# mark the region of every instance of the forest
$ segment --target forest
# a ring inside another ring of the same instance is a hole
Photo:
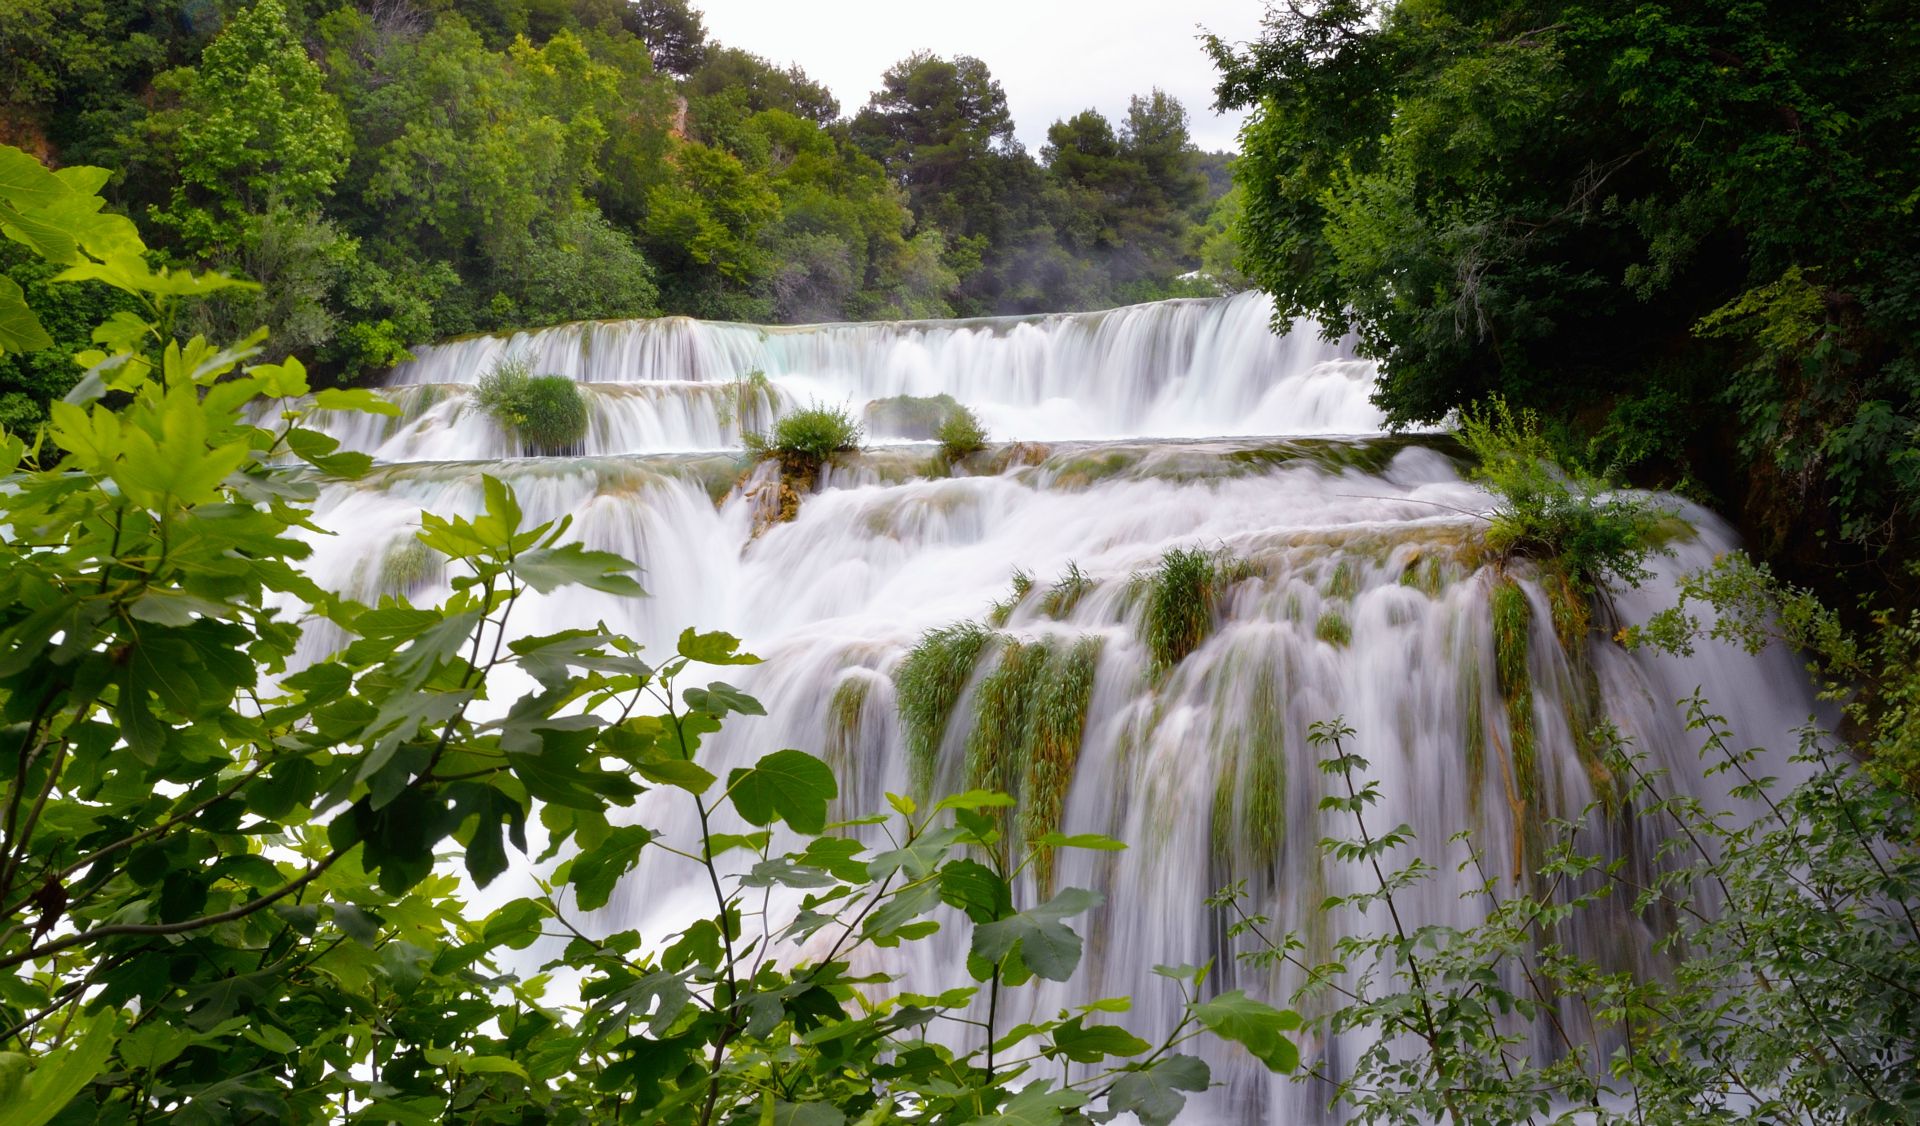
[[[1188,136],[1186,108],[1157,89],[1144,89],[1117,122],[1092,109],[1053,124],[1038,155],[1016,142],[1004,92],[981,60],[919,52],[876,76],[869,104],[846,108],[804,72],[710,40],[687,0],[461,0],[243,3],[196,0],[21,0],[0,13],[0,139],[53,161],[115,169],[105,197],[148,231],[156,262],[231,273],[264,283],[259,293],[196,304],[194,327],[225,336],[263,324],[325,377],[346,382],[393,365],[411,343],[581,319],[673,315],[768,323],[987,315],[1088,309],[1212,290],[1181,278],[1198,265],[1204,228],[1226,187],[1225,156],[1198,153]],[[114,299],[50,288],[30,257],[8,243],[0,260],[59,341],[77,347]],[[63,362],[0,357],[0,422],[29,426],[73,381]]]
[[[649,1126],[1736,1126],[1920,1122],[1920,24],[1913,0],[1565,0],[1276,0],[1251,39],[1199,35],[1221,108],[1247,114],[1236,154],[1198,152],[1184,107],[1144,74],[1123,120],[1085,110],[1026,153],[986,60],[918,50],[848,108],[802,69],[714,41],[688,0],[0,0],[0,1126],[318,1123]]]

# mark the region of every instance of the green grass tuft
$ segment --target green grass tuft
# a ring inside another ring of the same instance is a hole
[[[1399,578],[1400,585],[1421,591],[1430,597],[1437,597],[1446,586],[1448,579],[1444,562],[1436,554],[1423,554],[1411,560]]]
[[[763,370],[756,370],[729,382],[721,389],[718,411],[719,421],[722,427],[738,422],[742,433],[756,431],[763,414],[771,408],[773,401],[771,383]]]
[[[1270,871],[1277,862],[1286,834],[1286,768],[1283,706],[1275,667],[1268,661],[1255,672],[1245,710],[1232,733],[1226,738],[1213,798],[1211,841],[1216,858],[1224,862],[1232,858],[1238,846],[1244,848],[1260,871]]]
[[[1099,637],[1085,637],[1064,650],[1053,650],[1042,675],[1037,693],[1031,701],[1025,753],[1026,772],[1022,787],[1019,826],[1022,840],[1031,841],[1057,830],[1080,751],[1102,643]],[[1052,894],[1053,854],[1048,848],[1035,857],[1035,878],[1043,896]]]
[[[1045,642],[1027,643],[1004,637],[998,649],[998,662],[982,680],[975,696],[973,725],[966,740],[964,785],[970,789],[984,789],[1016,796],[1026,771],[1029,744],[1028,727],[1051,650]]]
[[[1350,600],[1357,594],[1359,587],[1359,567],[1350,560],[1342,560],[1335,567],[1323,592],[1325,597],[1335,599]]]
[[[1464,723],[1463,739],[1468,777],[1468,797],[1470,810],[1476,818],[1480,815],[1485,779],[1487,732],[1483,710],[1481,666],[1475,658],[1461,663],[1462,670],[1459,687]]]
[[[746,442],[749,452],[758,456],[773,455],[810,467],[816,467],[836,453],[858,452],[864,433],[861,425],[844,407],[830,407],[815,403],[782,416],[768,433],[747,435]]]
[[[1315,636],[1319,640],[1343,649],[1351,644],[1351,627],[1345,616],[1338,611],[1330,609],[1322,613],[1315,626]]]
[[[996,628],[1005,626],[1014,611],[1034,588],[1033,576],[1022,568],[1015,568],[1011,577],[1011,591],[1007,598],[991,603],[988,613],[988,622]]]
[[[589,420],[587,404],[577,384],[564,376],[550,375],[534,376],[524,360],[504,360],[481,378],[473,395],[478,405],[528,446],[541,453],[562,454],[574,449],[585,435]]]
[[[936,429],[934,437],[940,442],[944,454],[948,461],[955,461],[986,448],[988,434],[978,418],[969,408],[955,404],[955,408]]]
[[[953,710],[970,678],[981,651],[993,635],[977,622],[963,622],[925,633],[895,674],[898,704],[904,732],[910,774],[915,793],[924,798],[930,791],[941,743]]]
[[[1059,620],[1069,616],[1083,596],[1094,587],[1094,583],[1075,563],[1070,561],[1066,571],[1045,593],[1040,604],[1041,610],[1050,617]]]
[[[1512,409],[1503,398],[1495,397],[1461,413],[1459,438],[1479,462],[1471,474],[1500,498],[1486,530],[1485,545],[1504,560],[1520,556],[1554,561],[1583,592],[1594,592],[1611,580],[1637,586],[1652,574],[1644,565],[1650,553],[1666,550],[1661,530],[1670,514],[1643,499],[1615,492],[1605,481],[1580,472],[1563,471],[1534,411]]]
[[[1208,552],[1195,548],[1169,550],[1162,558],[1159,568],[1143,580],[1147,590],[1147,603],[1143,621],[1143,634],[1156,674],[1162,674],[1187,656],[1211,634],[1220,594],[1229,583],[1252,575],[1251,565],[1220,552]]]

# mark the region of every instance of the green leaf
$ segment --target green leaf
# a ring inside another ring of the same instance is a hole
[[[778,818],[802,833],[819,833],[824,829],[828,805],[839,791],[831,769],[824,762],[800,751],[787,749],[765,756],[752,769],[735,769],[728,777],[728,793],[736,809],[751,825],[768,825]]]
[[[641,851],[656,835],[643,826],[620,826],[613,829],[603,841],[573,859],[569,871],[569,881],[574,887],[576,902],[582,910],[594,910],[606,905],[619,879],[637,863]]]
[[[1002,807],[1010,807],[1016,804],[1015,799],[1003,793],[981,790],[971,790],[960,794],[949,796],[940,800],[934,808],[938,811],[951,809],[955,810],[976,811],[983,808]]]
[[[1037,975],[1052,981],[1065,981],[1077,966],[1082,950],[1082,938],[1061,921],[1099,905],[1103,900],[1098,893],[1078,888],[1066,888],[1046,903],[998,921],[978,926],[974,935],[971,954],[990,963],[1001,963],[1017,950],[1022,961]]]
[[[521,898],[508,903],[489,916],[482,929],[484,941],[490,944],[503,945],[511,949],[523,949],[539,938],[542,922],[552,914],[544,903],[530,898]]]
[[[647,780],[661,784],[675,786],[695,795],[704,794],[716,780],[713,774],[694,763],[679,759],[649,758],[635,764],[636,771]]]
[[[1059,848],[1075,848],[1102,851],[1117,851],[1126,849],[1125,843],[1103,835],[1089,834],[1064,835],[1057,832],[1049,832],[1036,839],[1033,843],[1040,846]]]
[[[1119,1112],[1132,1111],[1143,1126],[1169,1126],[1184,1108],[1186,1100],[1185,1092],[1198,1092],[1206,1089],[1210,1081],[1210,1071],[1206,1063],[1192,1056],[1175,1055],[1155,1062],[1141,1070],[1126,1072],[1115,1081],[1109,1097],[1108,1108]]]
[[[112,1051],[118,1013],[109,1008],[81,1018],[65,1046],[45,1057],[27,1074],[21,1085],[20,1094],[5,1107],[4,1120],[7,1126],[41,1126],[57,1114],[104,1069]]]
[[[615,553],[588,550],[575,542],[557,547],[526,552],[515,560],[515,573],[531,588],[541,593],[548,593],[565,585],[579,585],[612,594],[639,597],[645,594],[639,583],[625,573],[635,569],[635,565]]]
[[[754,655],[736,652],[740,642],[732,636],[718,632],[701,634],[689,627],[680,635],[677,645],[678,654],[690,661],[714,665],[746,665],[759,663],[760,659]]]
[[[1193,1013],[1203,1024],[1219,1036],[1242,1044],[1273,1071],[1290,1074],[1299,1064],[1298,1047],[1283,1034],[1301,1028],[1302,1020],[1298,1013],[1275,1008],[1263,1002],[1247,997],[1237,989],[1193,1006]]]
[[[968,1126],[1058,1126],[1067,1111],[1076,1109],[1088,1103],[1088,1095],[1070,1088],[1054,1090],[1050,1080],[1040,1079],[1021,1089],[998,1113],[973,1119]]]
[[[295,455],[328,475],[346,479],[356,479],[365,475],[372,468],[373,460],[368,454],[353,452],[336,452],[339,442],[330,436],[306,429],[294,428],[286,433],[286,445]]]
[[[299,1050],[297,1042],[282,1029],[266,1024],[253,1024],[241,1030],[243,1037],[275,1054],[284,1055],[296,1054]]]
[[[168,1064],[198,1040],[196,1034],[186,1029],[150,1021],[132,1030],[119,1040],[118,1051],[121,1061],[127,1066],[137,1069],[151,1071]]]
[[[712,682],[704,688],[689,688],[682,693],[689,708],[716,716],[722,716],[732,713],[747,715],[766,715],[765,709],[758,700],[723,682]]]
[[[1151,1045],[1123,1028],[1113,1025],[1084,1026],[1082,1017],[1076,1016],[1053,1031],[1052,1038],[1055,1048],[1068,1059],[1080,1063],[1097,1063],[1110,1056],[1131,1057],[1148,1051]]]
[[[940,900],[961,910],[976,924],[990,923],[1006,916],[1013,911],[1011,890],[1006,881],[991,869],[969,858],[951,861],[941,869],[938,882]]]
[[[316,407],[323,410],[354,411],[373,414],[399,417],[403,412],[399,406],[364,388],[326,389],[316,392],[313,398]]]
[[[112,173],[109,169],[95,166],[79,165],[71,165],[53,171],[53,175],[64,184],[72,192],[81,195],[96,195],[110,181]]]
[[[31,208],[47,206],[72,193],[74,189],[48,169],[37,159],[20,149],[0,144],[0,198],[19,208]]]
[[[433,1047],[427,1047],[422,1050],[422,1055],[428,1062],[458,1073],[510,1074],[523,1079],[529,1078],[523,1065],[511,1058],[495,1055],[486,1055]]]
[[[10,239],[33,250],[41,259],[63,265],[72,261],[78,253],[77,243],[65,224],[52,221],[40,210],[17,211],[0,204],[0,230]]]
[[[336,926],[349,937],[364,946],[371,948],[377,944],[380,923],[375,918],[357,906],[345,903],[334,903],[333,908],[333,920]]]
[[[777,1101],[773,1104],[771,1120],[763,1120],[770,1126],[843,1126],[846,1121],[845,1114],[834,1106],[819,1102],[799,1104]]]
[[[0,353],[37,351],[51,347],[55,342],[43,329],[37,317],[26,303],[24,293],[18,284],[8,277],[0,276]]]

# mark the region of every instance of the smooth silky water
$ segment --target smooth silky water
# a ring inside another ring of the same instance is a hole
[[[1108,903],[1077,922],[1087,954],[1073,981],[1015,993],[1037,1013],[1101,996],[1132,995],[1128,1025],[1148,1038],[1176,1020],[1176,997],[1151,966],[1216,961],[1212,983],[1287,1005],[1295,976],[1240,966],[1205,895],[1241,879],[1275,932],[1299,931],[1316,961],[1342,931],[1386,922],[1318,912],[1325,896],[1360,886],[1361,870],[1321,858],[1315,842],[1353,829],[1316,809],[1326,785],[1308,725],[1343,716],[1382,790],[1370,826],[1410,825],[1436,875],[1400,902],[1418,920],[1470,924],[1478,915],[1452,834],[1470,829],[1491,873],[1508,881],[1547,817],[1589,815],[1588,844],[1648,865],[1656,842],[1650,828],[1606,812],[1617,784],[1582,735],[1608,719],[1681,788],[1721,805],[1674,702],[1700,688],[1744,744],[1781,759],[1814,706],[1794,657],[1707,645],[1687,659],[1626,652],[1608,636],[1671,602],[1674,576],[1733,546],[1733,534],[1713,514],[1669,497],[1685,527],[1641,589],[1615,591],[1586,638],[1558,638],[1548,591],[1524,566],[1511,570],[1531,608],[1527,645],[1538,775],[1529,793],[1513,781],[1510,724],[1495,670],[1491,594],[1500,577],[1474,547],[1490,497],[1465,480],[1444,438],[1386,437],[1369,396],[1374,370],[1304,329],[1276,337],[1261,295],[1034,318],[767,328],[676,319],[585,324],[424,347],[389,380],[402,417],[328,419],[341,439],[390,463],[322,495],[313,574],[354,596],[438,597],[446,578],[409,541],[420,511],[477,512],[483,473],[509,481],[532,521],[573,515],[572,537],[638,561],[650,598],[630,600],[576,589],[523,599],[513,615],[522,634],[604,622],[664,653],[685,626],[736,633],[765,664],[720,673],[760,697],[769,715],[734,719],[706,752],[716,774],[782,746],[803,749],[836,765],[846,817],[884,809],[884,794],[914,789],[892,677],[924,631],[987,616],[1019,567],[1036,580],[986,644],[925,776],[937,791],[964,788],[977,711],[1000,716],[1016,679],[1044,694],[1058,677],[1082,677],[1057,697],[1087,704],[1066,787],[1016,794],[1064,831],[1107,833],[1130,844],[1124,853],[1060,852],[1050,882],[1099,889]],[[882,443],[830,466],[790,523],[770,523],[739,450],[740,430],[812,400],[860,409],[874,398],[942,393],[976,410],[1001,446],[977,457],[975,472],[935,472],[930,444]],[[509,356],[585,383],[592,420],[579,457],[531,458],[467,398],[472,383]],[[1156,672],[1141,638],[1141,579],[1172,548],[1217,549],[1246,562],[1220,596],[1216,631],[1175,668]],[[1189,1121],[1240,1124],[1322,1120],[1327,1090],[1270,1075],[1235,1045],[1203,1047],[1218,1086],[1191,1105]],[[658,937],[713,911],[701,872],[659,853],[632,875],[594,924]],[[880,954],[920,992],[963,982],[962,930]],[[1570,940],[1617,966],[1648,958],[1653,936],[1625,913],[1588,919]],[[644,797],[640,817],[685,841],[695,832],[691,808],[668,791]],[[1358,1044],[1312,1040],[1302,1054],[1338,1075]],[[1069,608],[1044,596],[1071,564],[1091,581]]]

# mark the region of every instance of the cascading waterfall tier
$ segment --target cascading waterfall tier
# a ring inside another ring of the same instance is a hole
[[[1361,434],[1381,430],[1381,414],[1368,402],[1373,370],[1307,330],[1276,337],[1268,328],[1273,306],[1263,295],[1249,294],[1225,299],[1168,301],[1095,313],[972,320],[764,327],[676,318],[572,324],[504,336],[475,337],[421,348],[390,376],[390,394],[404,410],[400,420],[337,419],[330,425],[347,446],[393,461],[514,456],[523,451],[467,399],[465,390],[505,361],[521,362],[533,373],[566,376],[585,386],[592,421],[582,454],[633,454],[735,447],[742,421],[763,427],[772,415],[810,401],[862,410],[868,403],[897,396],[950,395],[971,409],[1002,439],[1034,440],[1282,434]]]
[[[1588,627],[1550,576],[1487,558],[1474,514],[1491,506],[1444,439],[1385,435],[1367,398],[1372,369],[1305,333],[1274,337],[1263,297],[1243,296],[1047,318],[770,328],[673,320],[580,325],[423,348],[389,389],[407,411],[391,433],[376,419],[353,441],[393,464],[323,492],[313,573],[346,594],[434,597],[446,580],[410,538],[419,511],[477,512],[483,474],[507,480],[532,520],[573,516],[571,536],[638,561],[650,599],[626,599],[575,589],[527,597],[515,617],[529,634],[601,621],[659,647],[687,626],[732,631],[767,660],[745,679],[769,715],[739,720],[709,745],[718,774],[772,747],[801,747],[835,764],[848,816],[881,808],[884,793],[990,784],[1016,795],[1011,832],[1106,832],[1130,843],[1125,853],[1060,853],[1034,873],[1027,895],[1070,884],[1103,890],[1108,904],[1084,919],[1088,955],[1076,980],[1029,994],[1036,1012],[1100,996],[1133,995],[1138,1028],[1170,1024],[1175,1004],[1149,966],[1217,959],[1216,982],[1285,1003],[1294,979],[1238,964],[1203,896],[1242,879],[1278,931],[1298,931],[1318,957],[1341,930],[1380,922],[1319,913],[1325,896],[1355,887],[1358,873],[1322,858],[1315,842],[1349,830],[1323,813],[1311,723],[1344,716],[1381,787],[1380,825],[1410,824],[1439,874],[1405,901],[1421,920],[1468,924],[1476,912],[1446,841],[1464,828],[1504,879],[1525,862],[1546,817],[1589,817],[1632,865],[1652,863],[1650,832],[1618,816],[1618,786],[1585,738],[1596,722],[1611,721],[1658,767],[1714,802],[1673,702],[1699,688],[1729,717],[1740,744],[1785,748],[1812,707],[1794,660],[1706,645],[1687,658],[1630,653],[1608,640],[1611,624],[1642,619],[1671,599],[1672,577],[1733,543],[1712,514],[1673,499],[1671,556]],[[855,404],[896,394],[948,394],[979,412],[1002,445],[952,466],[920,445],[882,447],[826,465],[791,520],[768,522],[747,487],[737,432],[690,406],[758,370],[768,377],[767,412],[815,397]],[[506,354],[587,383],[597,427],[583,457],[525,458],[474,417],[463,391]],[[1233,1047],[1207,1048],[1219,1086],[1195,1103],[1195,1119],[1240,1125],[1323,1118],[1327,1092],[1272,1077]],[[616,895],[603,923],[659,935],[709,911],[706,886],[668,858],[635,874],[646,894]],[[1205,629],[1172,655],[1152,642],[1150,594],[1169,551],[1198,552],[1206,586]],[[964,953],[946,933],[890,953],[919,988],[947,986]],[[1574,940],[1615,959],[1644,956],[1650,938],[1626,915]],[[684,408],[677,429],[608,423],[623,396]],[[666,796],[641,816],[671,834],[692,834],[691,813]],[[1336,1039],[1303,1045],[1335,1071],[1359,1046]],[[942,693],[908,673],[913,662],[946,662]]]

